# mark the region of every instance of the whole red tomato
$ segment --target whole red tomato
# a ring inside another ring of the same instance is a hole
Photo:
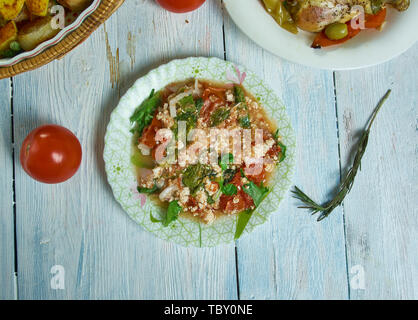
[[[206,0],[156,0],[162,7],[170,11],[177,13],[182,13],[192,11],[200,7]]]
[[[20,152],[20,161],[22,166],[26,173],[36,180],[50,184],[62,182],[72,177],[77,171],[80,165],[82,156],[82,150],[78,139],[72,132],[62,126],[54,125],[43,125],[32,131],[24,140]]]

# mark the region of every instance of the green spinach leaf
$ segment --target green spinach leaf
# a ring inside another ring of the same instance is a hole
[[[279,148],[280,146],[281,152],[279,154],[279,158],[278,163],[283,162],[286,157],[286,152],[287,148],[283,143],[279,142],[278,143]]]
[[[185,111],[177,115],[177,120],[180,121],[185,121],[186,123],[186,134],[188,134],[192,128],[196,127],[198,117],[197,116],[196,112],[189,109],[190,110],[185,110]],[[174,128],[178,130],[178,127],[177,126]]]
[[[276,141],[277,142],[278,142],[279,136],[279,129],[278,129],[273,133],[273,137]]]
[[[280,147],[281,151],[279,154],[279,156],[278,163],[282,162],[286,157],[286,153],[287,147],[280,141],[279,140],[279,129],[277,129],[273,135],[273,137],[275,140],[278,146]]]
[[[201,98],[197,98],[199,99],[196,99],[195,103],[197,111],[200,111],[203,106],[204,102],[205,101]]]
[[[214,127],[218,125],[227,119],[229,119],[228,118],[230,114],[230,109],[225,107],[220,107],[214,111],[211,115],[210,120],[211,118],[211,127]]]
[[[177,220],[179,215],[182,210],[182,208],[178,203],[176,200],[170,202],[167,211],[167,213],[164,219],[160,220],[156,219],[150,212],[150,219],[152,223],[162,223],[164,227],[166,227],[176,220]]]
[[[236,231],[234,237],[235,241],[236,240],[241,236],[245,229],[253,213],[253,210],[245,210],[238,215],[238,219],[236,227]]]
[[[227,154],[223,154],[220,159],[219,161],[219,165],[223,171],[227,170],[228,166],[231,164],[233,164],[234,160],[233,154],[229,153]]]
[[[228,196],[231,196],[237,194],[237,187],[233,184],[225,184],[227,185],[223,185],[221,189],[222,193]]]
[[[161,223],[162,221],[163,220],[159,220],[154,217],[150,211],[150,219],[152,223]]]
[[[243,187],[243,191],[249,195],[250,195],[253,200],[256,207],[258,207],[261,202],[262,202],[269,192],[268,188],[263,186],[263,182],[258,187],[254,182],[250,181],[249,183],[244,185]]]
[[[235,103],[245,103],[245,94],[244,90],[241,86],[235,85],[234,87]]]
[[[249,115],[245,115],[247,116],[244,116],[240,118],[239,119],[240,126],[243,128],[247,128],[247,129],[251,127],[251,123]]]
[[[177,220],[179,215],[182,210],[182,208],[178,203],[176,200],[170,202],[167,210],[167,214],[165,220],[162,222],[165,227],[166,227],[171,223],[176,220]]]
[[[203,184],[205,177],[209,176],[211,174],[212,170],[209,166],[201,164],[202,163],[196,163],[198,164],[193,164],[187,167],[183,172],[183,174],[182,181],[185,186],[189,187],[191,194],[194,194]]]
[[[180,107],[180,108],[184,108],[188,106],[193,106],[193,108],[195,108],[195,104],[192,94],[181,99],[178,103]]]
[[[208,195],[207,200],[208,204],[214,204],[215,202],[214,198],[210,195]]]
[[[249,195],[250,195],[253,200],[257,208],[267,195],[269,193],[269,189],[263,186],[262,182],[259,187],[253,182],[251,181],[243,186],[243,191]],[[249,209],[244,211],[239,214],[234,238],[236,240],[241,236],[245,229],[254,211],[253,209]],[[241,177],[247,177],[241,167]]]

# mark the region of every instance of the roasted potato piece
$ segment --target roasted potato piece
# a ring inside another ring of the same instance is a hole
[[[92,1],[90,0],[57,0],[60,4],[68,8],[72,11],[79,12],[77,11],[81,11],[85,9],[90,5]]]
[[[5,20],[12,20],[18,16],[22,9],[25,2],[25,0],[0,0],[0,14],[4,19]]]
[[[26,5],[31,14],[39,16],[46,16],[46,15],[48,11],[49,4],[49,0],[26,0]]]
[[[22,48],[26,51],[32,50],[39,44],[55,36],[61,29],[53,29],[51,25],[51,16],[46,16],[48,17],[43,17],[31,22],[26,23],[23,27],[19,29],[18,36],[18,40]]]
[[[3,50],[8,50],[11,42],[16,40],[17,38],[17,30],[16,25],[14,21],[10,21],[4,26],[0,28],[0,52],[5,51]]]

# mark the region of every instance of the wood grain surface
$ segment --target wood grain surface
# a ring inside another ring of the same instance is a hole
[[[408,52],[386,64],[376,67],[356,71],[336,73],[336,79],[338,114],[340,133],[341,161],[344,167],[350,159],[352,145],[358,140],[358,133],[365,125],[374,107],[386,90],[392,88],[392,94],[379,115],[372,130],[367,151],[363,159],[362,167],[352,191],[344,203],[344,210],[346,218],[347,250],[349,271],[354,267],[353,274],[359,265],[364,268],[365,278],[364,290],[351,290],[351,299],[418,299],[418,238],[417,234],[418,228],[418,108],[417,86],[418,66],[418,46],[416,45]]]
[[[0,190],[1,194],[0,209],[0,296],[0,300],[7,299],[14,299],[16,294],[15,282],[14,243],[14,231],[13,190],[13,153],[11,119],[11,84],[9,79],[0,80],[0,125],[1,129],[0,144],[0,165],[1,169]]]
[[[264,225],[254,233],[238,242],[238,264],[241,299],[343,299],[348,297],[345,257],[344,234],[342,212],[339,207],[331,218],[322,223],[317,223],[315,218],[305,211],[297,209],[297,202],[288,195],[276,214],[272,215],[271,223]],[[274,90],[280,94],[291,118],[297,139],[297,165],[294,183],[319,200],[324,199],[329,191],[329,186],[335,185],[339,178],[338,142],[333,81],[333,74],[329,71],[320,71],[293,64],[276,57],[256,46],[240,32],[229,18],[225,16],[225,27],[227,59],[245,65],[267,81]]]

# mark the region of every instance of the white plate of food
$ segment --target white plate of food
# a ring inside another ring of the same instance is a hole
[[[25,59],[33,57],[62,40],[66,36],[80,26],[83,21],[99,7],[101,0],[0,0],[0,67],[6,67],[11,66]]]
[[[208,247],[230,242],[269,220],[269,215],[277,210],[279,203],[290,186],[295,160],[295,140],[292,128],[284,106],[274,92],[257,76],[243,67],[215,58],[188,58],[181,60],[175,60],[159,67],[137,81],[121,100],[111,116],[105,138],[104,156],[106,172],[115,197],[132,219],[144,228],[161,238],[185,246]],[[212,139],[217,139],[219,148],[213,147]]]
[[[382,63],[389,60],[402,53],[412,46],[418,39],[418,8],[418,1],[400,0],[382,0],[383,6],[378,10],[370,5],[373,0],[289,0],[282,2],[282,0],[224,0],[225,7],[233,20],[242,31],[257,44],[276,55],[293,62],[322,69],[339,70],[357,69]],[[319,49],[312,48],[313,43],[318,34],[325,34],[325,28],[330,24],[344,24],[350,27],[352,18],[355,25],[359,23],[359,7],[353,7],[361,3],[366,3],[366,6],[359,6],[364,9],[366,18],[377,14],[381,9],[386,11],[385,21],[378,29],[374,28],[361,29],[354,37],[343,43]],[[297,34],[291,33],[280,26],[273,17],[282,8],[288,12],[292,23],[298,30]],[[319,17],[329,12],[333,17],[324,20]],[[272,9],[268,13],[265,3]],[[392,5],[387,4],[387,2],[397,2]],[[341,11],[343,7],[350,11]]]

